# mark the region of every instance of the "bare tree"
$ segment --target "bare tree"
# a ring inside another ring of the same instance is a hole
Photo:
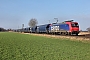
[[[90,31],[90,27],[86,29],[89,33]]]
[[[33,27],[37,25],[38,23],[37,19],[33,18],[31,20],[30,18],[29,25],[31,27]]]

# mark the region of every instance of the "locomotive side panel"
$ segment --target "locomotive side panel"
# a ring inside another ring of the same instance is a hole
[[[63,24],[57,23],[59,24],[52,24],[49,28],[49,32],[52,33],[60,34],[61,32],[61,34],[64,33],[66,34],[70,29],[68,24]]]
[[[59,32],[59,25],[57,24],[52,24],[49,28],[49,32]]]
[[[60,31],[69,31],[70,29],[68,24],[60,24]]]

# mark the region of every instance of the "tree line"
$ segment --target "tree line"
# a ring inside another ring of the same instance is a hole
[[[0,31],[6,31],[6,29],[5,29],[1,27],[0,26]]]
[[[89,26],[86,30],[89,32],[90,32],[90,28]]]

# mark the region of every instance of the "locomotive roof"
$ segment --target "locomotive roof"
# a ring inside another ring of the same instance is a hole
[[[48,25],[50,24],[48,24],[44,24],[40,25],[37,26]]]
[[[73,22],[75,20],[69,20],[67,21],[63,21],[66,22]]]
[[[65,23],[58,23],[54,24],[51,25],[54,25],[63,24],[67,24]]]

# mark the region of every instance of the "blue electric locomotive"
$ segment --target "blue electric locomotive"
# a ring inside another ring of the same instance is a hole
[[[67,33],[69,30],[69,25],[67,24],[61,23],[57,23],[55,24],[51,24],[49,28],[49,33],[62,34],[69,34]]]

